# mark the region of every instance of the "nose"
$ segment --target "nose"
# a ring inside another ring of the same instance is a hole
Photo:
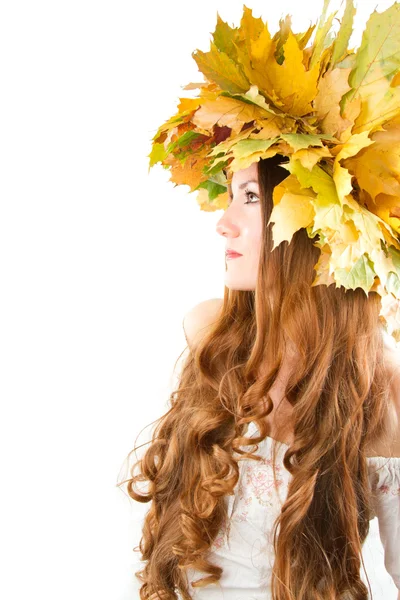
[[[216,232],[221,235],[226,237],[228,236],[233,238],[239,236],[239,230],[238,226],[233,223],[229,216],[228,212],[228,208],[217,223],[216,228]]]

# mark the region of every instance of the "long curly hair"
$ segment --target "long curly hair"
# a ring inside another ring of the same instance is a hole
[[[274,561],[271,580],[272,600],[368,600],[368,589],[361,579],[362,547],[369,531],[371,503],[366,454],[367,444],[385,434],[390,401],[378,294],[323,285],[312,286],[315,265],[321,253],[303,229],[295,233],[291,242],[284,241],[272,251],[272,234],[269,219],[273,206],[272,189],[289,174],[279,164],[283,158],[278,156],[258,162],[261,212],[264,226],[257,285],[254,291],[231,290],[225,287],[223,303],[214,323],[200,342],[190,350],[183,364],[177,388],[170,394],[168,411],[159,419],[146,452],[129,470],[130,477],[116,485],[127,484],[128,496],[141,503],[152,503],[145,517],[139,548],[146,566],[135,574],[141,582],[140,599],[176,599],[178,590],[184,600],[191,598],[186,571],[190,568],[203,571],[205,576],[191,583],[192,587],[202,587],[220,580],[223,568],[211,562],[208,553],[227,516],[226,496],[232,494],[239,477],[238,461],[246,459],[259,460],[258,445],[269,434],[265,418],[275,406],[269,393],[278,373],[289,342],[299,351],[299,359],[287,382],[286,396],[292,407],[294,441],[285,451],[283,465],[291,475],[287,496],[273,529]],[[259,437],[245,437],[250,421],[258,427]],[[147,492],[134,490],[139,481],[149,482]],[[242,445],[255,447],[246,453]]]

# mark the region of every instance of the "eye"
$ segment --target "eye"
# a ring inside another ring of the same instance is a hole
[[[253,192],[249,190],[245,190],[245,194],[248,199],[251,197],[249,196],[253,196],[257,199],[256,200],[252,202],[248,201],[243,204],[252,204],[257,202],[258,200],[259,202],[259,198],[256,193]]]

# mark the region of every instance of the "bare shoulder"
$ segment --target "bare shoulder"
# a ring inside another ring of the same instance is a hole
[[[192,348],[200,341],[217,319],[223,303],[223,298],[213,298],[201,302],[197,304],[187,312],[183,320],[183,327],[188,345]]]

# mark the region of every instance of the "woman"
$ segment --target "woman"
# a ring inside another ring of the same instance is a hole
[[[330,285],[332,273],[337,284],[349,271],[334,263],[329,271],[323,255],[329,246],[332,259],[340,243],[332,228],[346,226],[347,246],[354,253],[359,244],[365,249],[371,234],[355,236],[359,213],[366,220],[369,212],[361,206],[364,179],[353,175],[353,191],[343,195],[342,204],[331,199],[330,178],[341,192],[346,174],[337,170],[357,171],[357,154],[349,152],[350,129],[359,126],[363,99],[356,116],[344,113],[351,125],[326,143],[315,144],[315,134],[328,135],[315,120],[319,103],[302,99],[301,109],[281,90],[264,94],[275,101],[273,112],[251,89],[253,103],[269,113],[270,119],[254,110],[251,121],[234,126],[242,113],[235,113],[235,120],[206,128],[207,103],[238,99],[221,94],[222,100],[209,99],[217,90],[213,83],[201,92],[202,101],[181,107],[181,121],[175,117],[154,138],[160,146],[152,150],[173,170],[174,179],[208,193],[209,211],[223,186],[222,172],[205,160],[214,155],[227,178],[228,198],[216,230],[226,238],[226,248],[241,254],[235,258],[227,255],[224,299],[204,302],[189,313],[184,322],[190,349],[168,412],[160,418],[145,456],[132,468],[127,490],[134,500],[152,503],[144,521],[140,548],[145,566],[137,575],[142,583],[140,598],[253,600],[368,599],[368,589],[361,579],[362,547],[369,530],[369,520],[377,515],[385,554],[385,566],[400,591],[400,375],[398,354],[387,342],[380,300],[389,292],[378,252],[372,265],[379,270],[366,293],[358,270],[352,275],[360,285]],[[268,38],[267,27],[245,10],[241,27],[220,40],[228,25],[219,22],[214,39],[235,57],[248,84],[259,53],[240,44],[252,30],[252,41],[273,39],[273,60],[280,66],[290,57],[289,44],[296,43],[311,73],[312,51],[306,53],[304,38],[298,34],[295,43],[281,22],[281,38]],[[379,147],[380,139],[372,137],[376,130],[367,129],[361,150]],[[306,146],[307,157],[292,145],[301,143],[298,127],[314,144]],[[135,490],[136,481],[149,481],[148,493]],[[328,60],[316,79],[319,83],[329,73]],[[278,121],[283,129],[271,139],[271,129]],[[202,174],[213,177],[196,180],[194,173],[200,164]],[[288,217],[288,205],[302,213]],[[387,123],[392,137],[397,122]],[[244,52],[254,52],[252,61],[247,61]],[[332,219],[334,213],[354,219]],[[397,244],[394,231],[389,245]],[[286,207],[286,220],[278,214]],[[236,142],[236,154],[228,156]],[[198,199],[204,208],[204,192]],[[333,65],[334,47],[329,59]]]

